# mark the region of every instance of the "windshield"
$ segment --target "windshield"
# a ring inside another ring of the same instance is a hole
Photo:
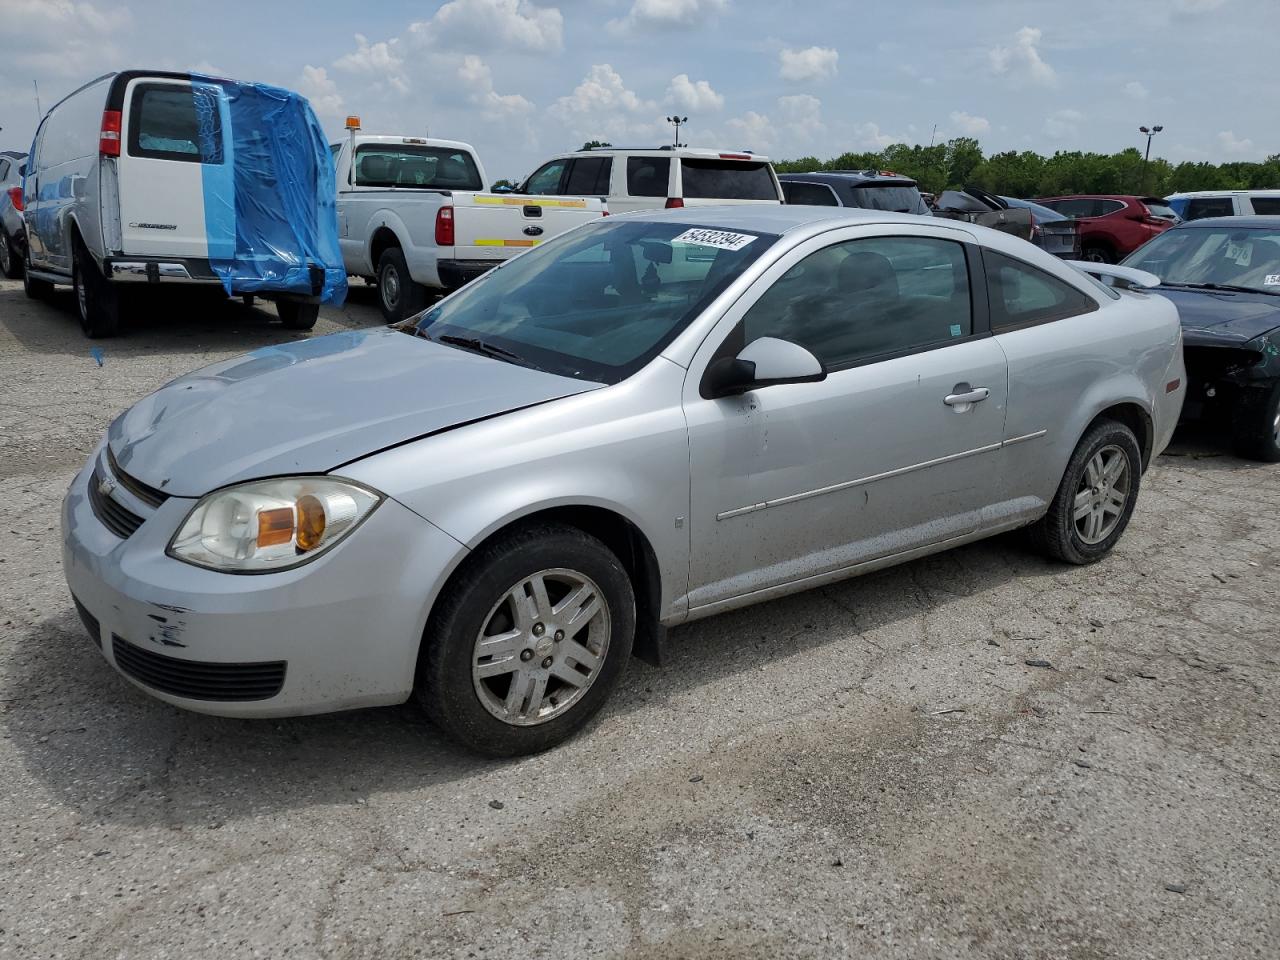
[[[1164,219],[1172,220],[1176,221],[1181,219],[1178,213],[1170,206],[1162,202],[1158,202],[1150,200],[1144,200],[1143,202],[1152,216]]]
[[[626,378],[646,364],[700,313],[710,301],[778,239],[776,235],[740,230],[727,231],[668,221],[606,219],[587,224],[490,272],[419,317],[412,329],[433,339],[461,338],[495,356],[494,347],[513,362],[521,362],[557,374],[595,382],[614,383]]]
[[[1280,229],[1244,229],[1222,226],[1218,227],[1182,227],[1170,230],[1154,238],[1124,261],[1124,265],[1155,273],[1165,283],[1176,284],[1237,286],[1280,295]]]
[[[1026,200],[1008,197],[1000,197],[1011,207],[1031,210],[1037,222],[1041,223],[1065,221],[1069,218],[1041,204]]]
[[[916,214],[929,214],[917,186],[871,184],[864,186],[855,185],[851,191],[854,205],[861,208],[876,210]]]

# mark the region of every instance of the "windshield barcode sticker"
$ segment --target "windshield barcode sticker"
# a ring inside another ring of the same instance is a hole
[[[1264,285],[1280,285],[1280,274],[1273,275],[1266,275],[1264,281]]]
[[[757,238],[756,236],[702,228],[693,228],[672,239],[671,244],[681,243],[698,245],[734,251],[742,249]]]

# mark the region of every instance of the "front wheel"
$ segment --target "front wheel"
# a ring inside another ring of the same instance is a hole
[[[279,300],[276,304],[277,313],[286,329],[305,331],[313,328],[317,322],[319,310],[319,304],[285,300]]]
[[[539,524],[476,551],[441,595],[423,638],[416,689],[417,698],[433,721],[452,737],[477,752],[500,758],[547,750],[575,733],[600,709],[621,676],[633,644],[636,617],[634,594],[629,578],[615,555],[601,541],[572,527]]]
[[[1040,549],[1054,559],[1077,565],[1089,564],[1100,560],[1112,550],[1127,526],[1137,500],[1141,477],[1141,454],[1137,439],[1129,427],[1114,420],[1100,420],[1084,435],[1072,456],[1055,497],[1046,515],[1031,528],[1032,538]]]
[[[16,279],[23,274],[23,266],[22,261],[17,254],[12,241],[4,229],[0,227],[0,276],[10,279]]]
[[[1275,384],[1260,403],[1244,407],[1236,412],[1234,418],[1234,446],[1237,454],[1243,457],[1264,462],[1280,462],[1280,384]]]

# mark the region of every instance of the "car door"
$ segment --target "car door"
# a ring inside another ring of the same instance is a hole
[[[737,598],[967,534],[982,526],[984,509],[1002,498],[1000,477],[992,468],[1003,438],[1007,368],[1002,350],[988,334],[983,288],[971,280],[979,255],[968,234],[943,227],[895,227],[891,234],[868,227],[840,229],[806,242],[776,263],[728,313],[695,355],[684,392],[691,465],[691,610],[731,603]],[[708,365],[765,335],[800,343],[822,360],[829,374],[822,382],[779,385],[718,399],[703,396],[702,377]]]

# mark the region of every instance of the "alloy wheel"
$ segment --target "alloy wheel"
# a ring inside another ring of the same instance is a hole
[[[1123,516],[1131,491],[1131,472],[1127,454],[1118,446],[1111,444],[1101,448],[1088,461],[1074,500],[1073,518],[1076,531],[1083,542],[1089,545],[1101,543],[1113,533]]]
[[[89,320],[88,305],[83,272],[77,263],[73,269],[73,285],[80,317],[82,321],[87,324]]]
[[[491,608],[475,641],[472,662],[473,686],[486,711],[513,727],[542,724],[568,711],[579,701],[600,673],[609,649],[611,622],[608,604],[599,586],[583,573],[565,568],[548,568],[515,583]]]
[[[10,242],[3,230],[0,230],[0,276],[8,276],[12,267],[12,255]]]
[[[394,312],[397,308],[400,296],[400,279],[398,273],[395,269],[387,269],[383,273],[380,283],[380,290],[384,305],[389,311]]]

